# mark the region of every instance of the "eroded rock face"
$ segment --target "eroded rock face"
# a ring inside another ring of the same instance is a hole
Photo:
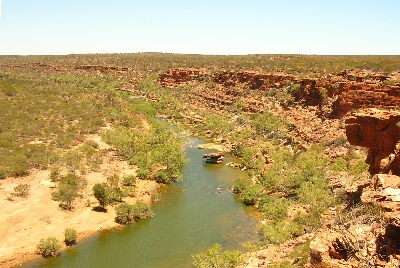
[[[207,76],[207,72],[204,70],[193,68],[171,68],[164,74],[160,74],[158,80],[161,86],[166,87],[170,87],[170,88],[179,86],[179,85],[187,83],[191,81],[198,81]]]
[[[388,214],[389,219],[391,214],[397,216],[398,213],[400,213],[400,177],[395,175],[379,174],[375,174],[372,178],[369,187],[365,188],[361,195],[361,201],[365,203],[371,203],[376,204],[380,207],[385,211],[392,213]]]
[[[353,109],[370,108],[390,108],[400,106],[400,83],[383,83],[391,78],[383,74],[370,72],[361,70],[356,70],[349,72],[345,71],[337,73],[333,73],[323,77],[313,78],[299,78],[295,76],[282,73],[264,74],[252,71],[223,71],[217,72],[212,75],[205,69],[183,68],[173,68],[168,70],[165,74],[160,74],[159,79],[159,83],[164,87],[175,87],[193,81],[201,81],[207,78],[226,89],[238,86],[243,86],[253,90],[257,90],[266,91],[272,88],[282,88],[294,84],[299,84],[296,100],[303,103],[308,106],[317,106],[321,107],[326,104],[327,97],[331,99],[331,112],[330,117],[337,118],[343,117]],[[226,100],[220,98],[221,103]],[[236,94],[228,90],[228,93]]]
[[[370,166],[370,171],[372,175],[380,172],[391,173],[396,175],[400,175],[400,155],[398,142],[400,141],[400,129],[399,125],[400,119],[400,112],[396,111],[372,109],[363,110],[346,119],[346,132],[347,138],[350,144],[369,148],[368,149],[368,156],[366,161]]]

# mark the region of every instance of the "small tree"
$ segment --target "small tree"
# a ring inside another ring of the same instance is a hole
[[[57,256],[58,255],[61,248],[61,244],[59,240],[57,238],[53,237],[48,237],[46,240],[42,239],[40,241],[38,245],[37,246],[37,253],[41,255],[46,258],[49,257]]]
[[[77,234],[76,230],[75,230],[71,228],[66,228],[64,231],[64,241],[67,246],[75,243],[77,238]]]
[[[72,208],[73,203],[77,196],[77,192],[76,188],[68,184],[62,184],[60,185],[59,186],[59,192],[58,190],[59,195],[59,199],[61,203],[60,206],[64,207],[66,209],[71,210]]]
[[[93,186],[93,194],[95,197],[99,202],[100,206],[104,209],[109,203],[109,193],[107,187],[108,186],[104,183],[98,183]]]
[[[61,178],[58,184],[58,191],[52,193],[52,195],[53,199],[61,201],[60,202],[60,206],[65,209],[71,210],[73,207],[73,203],[75,199],[76,199],[78,195],[78,191],[82,190],[87,184],[87,180],[78,176],[74,174],[69,174]]]

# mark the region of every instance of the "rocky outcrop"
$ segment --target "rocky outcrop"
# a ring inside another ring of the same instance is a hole
[[[319,106],[321,110],[323,105],[330,105],[330,117],[337,118],[343,117],[352,110],[371,107],[378,108],[388,108],[397,107],[400,103],[400,83],[396,83],[391,81],[389,76],[379,73],[374,73],[362,70],[346,71],[330,74],[324,77],[310,78],[299,78],[295,76],[281,73],[269,74],[263,74],[253,71],[223,71],[217,72],[212,75],[204,69],[184,68],[172,68],[165,73],[159,75],[159,83],[164,87],[176,87],[189,82],[209,80],[225,89],[237,87],[243,87],[254,90],[267,91],[274,88],[284,88],[297,83],[296,92],[291,92],[296,96],[296,101],[301,102],[308,106]],[[218,96],[217,100],[224,102],[228,105],[233,104],[228,95],[236,95],[235,90],[227,90],[225,96]]]
[[[307,267],[399,267],[400,263],[400,243],[398,242],[400,238],[400,176],[381,174],[376,174],[369,180],[364,180],[347,189],[347,194],[353,197],[360,197],[363,205],[351,209],[350,213],[337,213],[335,219],[317,232],[310,244],[310,259]],[[375,209],[378,207],[383,210]]]
[[[94,70],[102,72],[111,71],[116,71],[125,72],[129,71],[129,68],[127,67],[115,66],[111,66],[93,65],[78,65],[74,67],[76,68],[74,69],[90,70]]]
[[[224,154],[221,152],[216,152],[218,153],[213,153],[205,154],[204,153],[203,158],[206,158],[206,162],[209,163],[217,164],[222,163],[224,158]]]
[[[400,143],[400,128],[399,124],[400,120],[400,112],[396,111],[380,110],[371,108],[373,109],[366,109],[358,112],[346,119],[346,132],[347,138],[350,144],[368,148],[368,155],[366,161],[370,166],[369,170],[371,174],[382,173],[390,173],[400,175]]]
[[[298,79],[295,76],[283,74],[261,74],[256,72],[248,71],[240,71],[236,72],[230,71],[222,71],[214,75],[213,80],[216,83],[224,86],[225,87],[232,87],[240,85],[244,85],[253,90],[267,90],[274,87],[278,88],[288,84]]]
[[[398,247],[399,230],[393,225],[389,224],[385,226],[380,224],[374,224],[370,225],[361,223],[348,226],[348,228],[339,227],[328,230],[320,230],[315,236],[310,244],[310,258],[308,264],[304,267],[325,267],[329,268],[338,267],[346,267],[350,268],[357,267],[383,267],[392,268],[399,267],[400,263],[398,256],[400,247]]]
[[[159,74],[158,82],[159,82],[161,86],[170,88],[179,86],[180,85],[185,84],[191,81],[199,81],[203,79],[207,76],[207,71],[199,69],[193,68],[172,68],[167,71],[167,72],[163,74]]]
[[[399,176],[383,174],[375,174],[371,180],[370,186],[363,190],[361,197],[361,201],[365,203],[372,203],[376,204],[380,207],[386,211],[391,212],[400,212],[400,178]]]
[[[337,117],[343,116],[347,113],[352,110],[359,109],[367,107],[384,108],[392,108],[397,107],[400,103],[400,86],[396,85],[387,85],[379,83],[375,84],[361,83],[353,81],[349,81],[342,86],[341,91],[336,101],[332,104],[333,115]]]

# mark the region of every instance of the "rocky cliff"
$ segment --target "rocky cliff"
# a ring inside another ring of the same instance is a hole
[[[301,102],[308,106],[321,106],[329,104],[331,110],[330,117],[339,118],[344,116],[353,110],[370,107],[377,108],[394,108],[400,104],[400,83],[396,75],[388,76],[381,73],[374,73],[369,71],[361,70],[345,71],[337,73],[333,73],[323,77],[311,78],[299,78],[295,76],[281,73],[269,74],[263,74],[252,71],[222,71],[211,74],[205,69],[197,69],[173,68],[159,75],[159,83],[165,87],[176,87],[189,82],[196,81],[202,81],[208,79],[219,85],[224,89],[236,87],[246,87],[253,90],[267,91],[273,89],[280,89],[292,85],[297,84],[297,92],[293,92],[298,102]],[[229,97],[225,98],[217,97],[222,102]],[[228,92],[235,94],[232,90]]]
[[[368,148],[368,156],[366,162],[370,165],[370,169],[371,174],[382,173],[388,173],[400,175],[400,142],[400,112],[398,111],[380,110],[372,108],[370,109],[361,110],[346,119],[346,133],[348,141],[353,145],[360,146]]]

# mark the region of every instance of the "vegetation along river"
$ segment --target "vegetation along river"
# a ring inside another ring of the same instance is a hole
[[[251,214],[250,208],[246,208],[228,187],[233,185],[236,178],[243,176],[245,172],[227,166],[223,163],[218,165],[205,163],[201,155],[214,151],[208,149],[200,150],[196,147],[206,141],[189,136],[185,146],[185,157],[190,160],[182,167],[183,181],[171,184],[163,189],[160,202],[153,207],[156,216],[141,221],[122,230],[115,231],[104,231],[85,242],[71,247],[58,258],[44,259],[29,265],[48,267],[187,267],[193,267],[191,255],[203,252],[216,243],[222,244],[223,249],[241,249],[241,245],[245,242],[258,240],[255,230],[258,221]],[[226,157],[224,162],[237,161],[235,157]]]

